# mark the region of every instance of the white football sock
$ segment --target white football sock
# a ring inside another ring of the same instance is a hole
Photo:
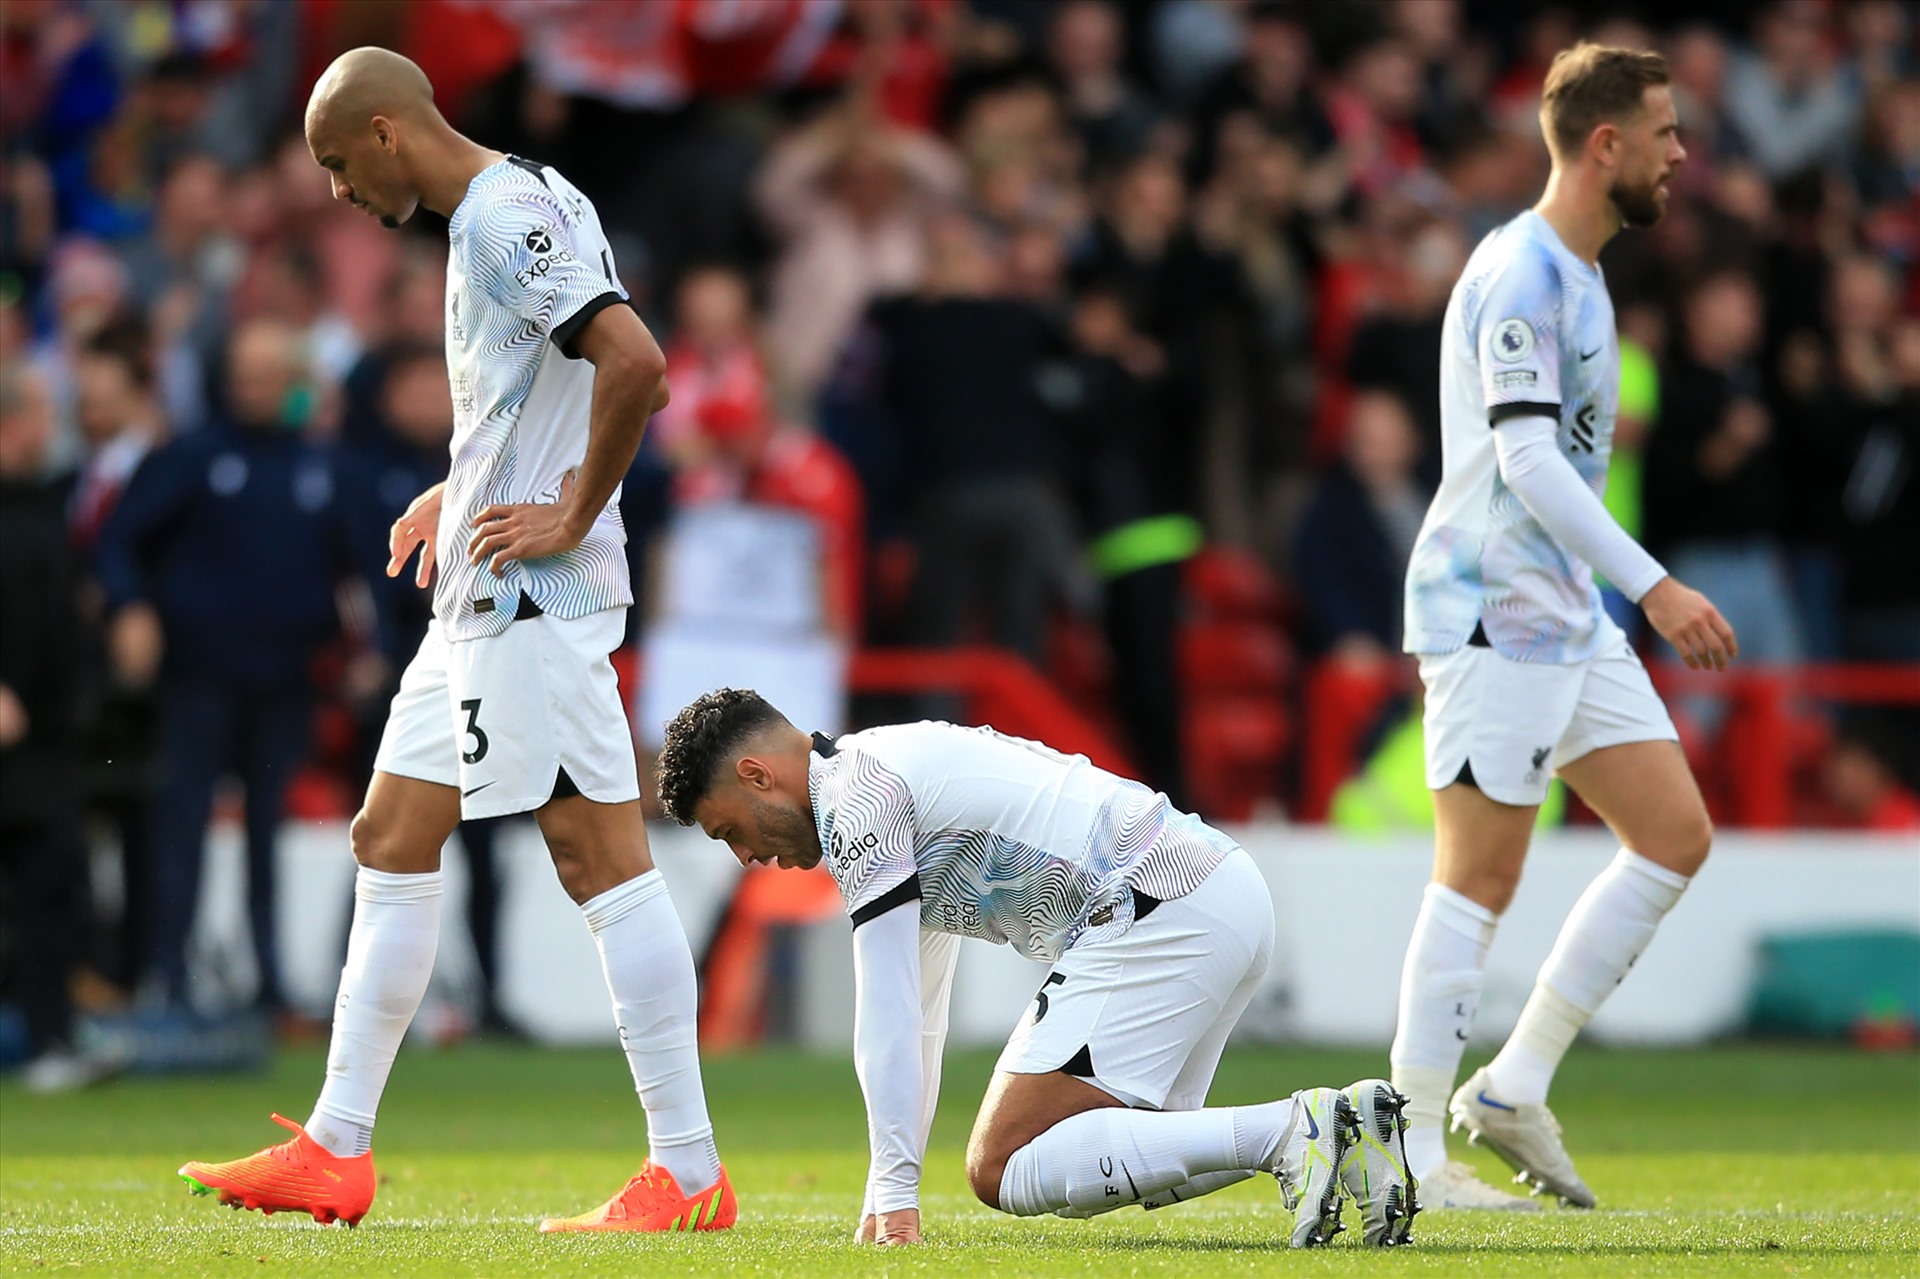
[[[1272,1166],[1293,1108],[1291,1099],[1261,1105],[1179,1112],[1100,1108],[1065,1118],[1012,1155],[1004,1172],[999,1195],[1001,1210],[1020,1217],[1051,1213],[1066,1217],[1088,1217],[1132,1204],[1157,1207],[1214,1191]]]
[[[662,877],[657,868],[590,899],[581,908],[599,949],[624,1049],[647,1120],[651,1159],[672,1173],[684,1194],[692,1195],[714,1184],[719,1175],[719,1161],[704,1095],[697,1048],[697,982],[690,948]]]
[[[395,874],[361,866],[356,873],[354,911],[334,1014],[325,1083],[306,1126],[309,1135],[336,1156],[351,1157],[369,1152],[377,1108],[398,1049],[428,987],[436,953],[443,886],[443,873]]]
[[[1513,1033],[1487,1069],[1501,1099],[1515,1104],[1544,1103],[1555,1071],[1575,1037],[1625,976],[1650,941],[1663,917],[1679,901],[1689,879],[1624,848],[1575,903],[1540,974]]]
[[[1416,1178],[1425,1177],[1445,1162],[1445,1112],[1484,984],[1486,956],[1498,921],[1493,912],[1442,884],[1428,884],[1403,963],[1398,1026],[1390,1053],[1393,1085],[1408,1097],[1406,1143],[1409,1165]]]

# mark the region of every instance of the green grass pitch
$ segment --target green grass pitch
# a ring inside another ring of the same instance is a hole
[[[992,1058],[971,1054],[950,1058],[924,1193],[927,1246],[883,1253],[849,1244],[865,1171],[863,1112],[849,1061],[778,1052],[709,1060],[706,1078],[722,1146],[742,1201],[741,1225],[728,1235],[541,1237],[540,1216],[582,1210],[615,1190],[643,1156],[643,1124],[618,1053],[469,1047],[445,1053],[403,1053],[381,1115],[379,1199],[360,1229],[320,1228],[307,1219],[234,1212],[190,1196],[173,1171],[187,1157],[232,1158],[277,1138],[268,1110],[304,1117],[323,1068],[318,1052],[285,1053],[269,1077],[123,1082],[90,1094],[42,1100],[0,1087],[0,1274],[770,1276],[989,1274],[996,1276],[1309,1275],[1912,1275],[1920,1272],[1920,1058],[1749,1046],[1693,1052],[1576,1052],[1556,1084],[1556,1106],[1602,1210],[1507,1217],[1430,1213],[1418,1219],[1414,1247],[1390,1253],[1361,1248],[1353,1228],[1328,1249],[1296,1254],[1285,1247],[1287,1221],[1269,1177],[1166,1212],[1123,1211],[1092,1221],[1007,1219],[972,1202],[961,1178],[961,1149]],[[1214,1091],[1216,1102],[1254,1101],[1384,1070],[1381,1054],[1248,1049],[1230,1053]],[[1488,1155],[1470,1153],[1488,1175],[1503,1171]]]

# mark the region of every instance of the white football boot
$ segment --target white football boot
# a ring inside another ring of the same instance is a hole
[[[1378,1078],[1359,1081],[1344,1090],[1357,1118],[1356,1138],[1340,1166],[1341,1180],[1362,1213],[1365,1244],[1390,1248],[1408,1243],[1413,1219],[1421,1208],[1416,1195],[1419,1186],[1408,1165],[1404,1137],[1408,1124],[1403,1112],[1408,1100],[1387,1081]]]
[[[1597,1199],[1576,1170],[1562,1142],[1560,1125],[1545,1104],[1507,1104],[1494,1095],[1487,1069],[1481,1068],[1454,1095],[1450,1103],[1453,1130],[1467,1129],[1470,1142],[1485,1145],[1516,1170],[1515,1182],[1532,1186],[1532,1194],[1553,1193],[1566,1205],[1593,1209]]]
[[[1278,1181],[1284,1205],[1297,1213],[1290,1245],[1297,1249],[1325,1245],[1343,1229],[1340,1168],[1356,1137],[1357,1121],[1353,1104],[1338,1089],[1322,1088],[1301,1090],[1293,1095],[1293,1109],[1272,1170]]]
[[[1541,1207],[1538,1201],[1506,1192],[1480,1179],[1471,1166],[1459,1161],[1448,1161],[1419,1180],[1419,1206],[1424,1210],[1459,1210],[1537,1212]]]

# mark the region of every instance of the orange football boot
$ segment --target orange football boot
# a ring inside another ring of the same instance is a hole
[[[272,1120],[297,1135],[292,1139],[241,1159],[220,1163],[187,1162],[177,1172],[195,1195],[218,1194],[219,1201],[233,1208],[257,1210],[267,1215],[283,1211],[307,1212],[321,1225],[341,1221],[354,1227],[369,1209],[375,1194],[375,1173],[371,1153],[353,1157],[335,1156],[306,1133],[300,1124],[274,1113]]]
[[[573,1217],[544,1219],[540,1227],[541,1232],[602,1231],[635,1231],[654,1232],[728,1229],[737,1219],[737,1199],[723,1166],[716,1182],[693,1196],[685,1196],[671,1173],[649,1160],[621,1191],[598,1208]]]

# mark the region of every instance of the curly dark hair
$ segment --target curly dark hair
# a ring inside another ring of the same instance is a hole
[[[664,746],[658,758],[656,777],[658,793],[665,813],[682,826],[694,824],[693,810],[710,788],[719,765],[746,741],[767,727],[789,724],[784,716],[755,691],[747,689],[722,688],[705,693],[682,709],[666,728]]]

